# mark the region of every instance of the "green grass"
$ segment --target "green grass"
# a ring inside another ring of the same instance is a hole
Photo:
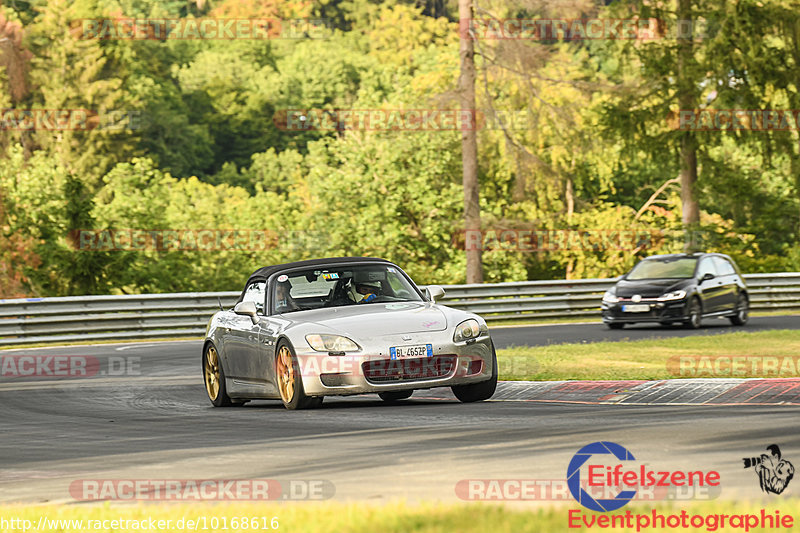
[[[749,333],[743,332],[691,337],[579,344],[565,344],[537,347],[514,347],[498,350],[499,379],[504,380],[603,380],[626,379],[636,380],[667,379],[679,377],[693,377],[675,372],[676,366],[668,367],[668,360],[675,356],[800,356],[800,330],[773,330]],[[779,374],[749,371],[743,374],[704,376],[697,377],[799,377],[799,372]]]
[[[172,527],[165,529],[150,529],[151,533],[186,531],[195,531],[187,527],[175,527],[178,519],[193,520],[216,517],[220,525],[217,529],[199,527],[198,531],[222,531],[222,519],[227,517],[229,531],[274,531],[276,529],[230,528],[230,520],[235,517],[266,517],[268,525],[275,516],[278,521],[277,531],[312,533],[488,533],[515,533],[568,531],[568,510],[580,508],[587,519],[604,515],[585,510],[576,504],[539,506],[522,504],[511,507],[494,504],[427,504],[414,506],[403,503],[372,505],[361,503],[338,504],[334,503],[260,504],[199,504],[74,505],[14,505],[0,506],[0,517],[7,519],[28,519],[35,525],[43,515],[49,519],[112,520],[140,520],[152,518],[156,520],[172,520]],[[780,498],[771,501],[770,505],[726,501],[692,502],[677,506],[657,505],[660,513],[680,513],[681,508],[690,514],[724,513],[729,514],[758,514],[762,507],[773,514],[776,508],[783,514],[797,516],[800,512],[800,499]],[[635,513],[649,514],[652,507],[630,505],[616,512],[622,514],[629,510]],[[122,527],[113,528],[108,526],[90,531],[123,533],[130,531],[148,531]],[[47,529],[43,531],[78,532],[73,526],[60,529]],[[16,533],[22,529],[0,528],[1,533]],[[581,528],[576,531],[610,531],[596,528]],[[725,527],[716,531],[745,531]],[[629,531],[615,527],[613,531]]]

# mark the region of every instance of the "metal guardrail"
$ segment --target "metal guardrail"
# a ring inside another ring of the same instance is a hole
[[[0,300],[0,346],[35,343],[149,339],[158,338],[200,337],[204,334],[207,321],[219,307],[218,298],[226,308],[232,307],[240,292],[220,292],[39,298]],[[446,293],[441,302],[448,306],[478,313],[490,321],[533,321],[550,318],[598,318],[601,294],[615,283],[615,279],[602,279],[541,281],[445,286]],[[745,274],[749,289],[752,311],[800,310],[800,273]]]

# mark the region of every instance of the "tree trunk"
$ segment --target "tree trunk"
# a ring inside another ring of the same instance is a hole
[[[481,230],[479,199],[479,188],[477,168],[477,140],[475,106],[475,84],[474,43],[468,29],[473,16],[472,11],[472,0],[459,0],[459,17],[462,30],[460,34],[460,68],[459,89],[462,112],[470,114],[472,124],[462,127],[462,158],[464,201],[464,220],[466,233]],[[483,283],[482,260],[482,250],[478,247],[467,247],[466,254],[466,283]]]
[[[693,21],[692,0],[678,0],[677,17],[679,21],[687,21],[688,33],[681,32],[678,37],[678,67],[677,78],[679,109],[684,110],[696,109],[694,80],[691,67],[693,60],[693,36],[692,25]],[[682,214],[682,221],[685,231],[689,232],[699,223],[699,209],[694,190],[698,178],[697,167],[697,145],[694,132],[685,131],[681,140],[680,153],[680,171]],[[691,239],[686,239],[684,247],[685,252],[693,251]]]
[[[574,211],[574,193],[573,178],[575,171],[576,161],[574,155],[573,157],[570,166],[569,174],[566,179],[565,190],[566,211],[567,223],[571,224]]]

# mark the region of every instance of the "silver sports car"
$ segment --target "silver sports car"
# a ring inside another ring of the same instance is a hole
[[[422,292],[396,264],[377,258],[345,257],[304,261],[261,268],[250,276],[234,308],[217,312],[208,324],[202,357],[203,375],[208,397],[215,406],[240,405],[252,399],[280,399],[288,410],[320,406],[324,396],[375,393],[388,402],[406,399],[416,390],[448,386],[462,403],[486,400],[494,394],[498,375],[495,351],[485,322],[480,316],[434,303],[445,291],[439,286],[429,286]]]

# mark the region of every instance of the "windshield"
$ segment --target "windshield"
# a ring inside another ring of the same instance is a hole
[[[365,265],[363,266],[346,266],[334,268],[316,268],[288,273],[278,276],[272,284],[271,306],[273,314],[332,307],[378,303],[413,301],[423,301],[416,290],[403,274],[396,267],[385,265]]]
[[[696,258],[677,258],[675,259],[643,260],[634,267],[626,278],[628,280],[660,279],[669,278],[687,279],[693,277],[697,260]]]

